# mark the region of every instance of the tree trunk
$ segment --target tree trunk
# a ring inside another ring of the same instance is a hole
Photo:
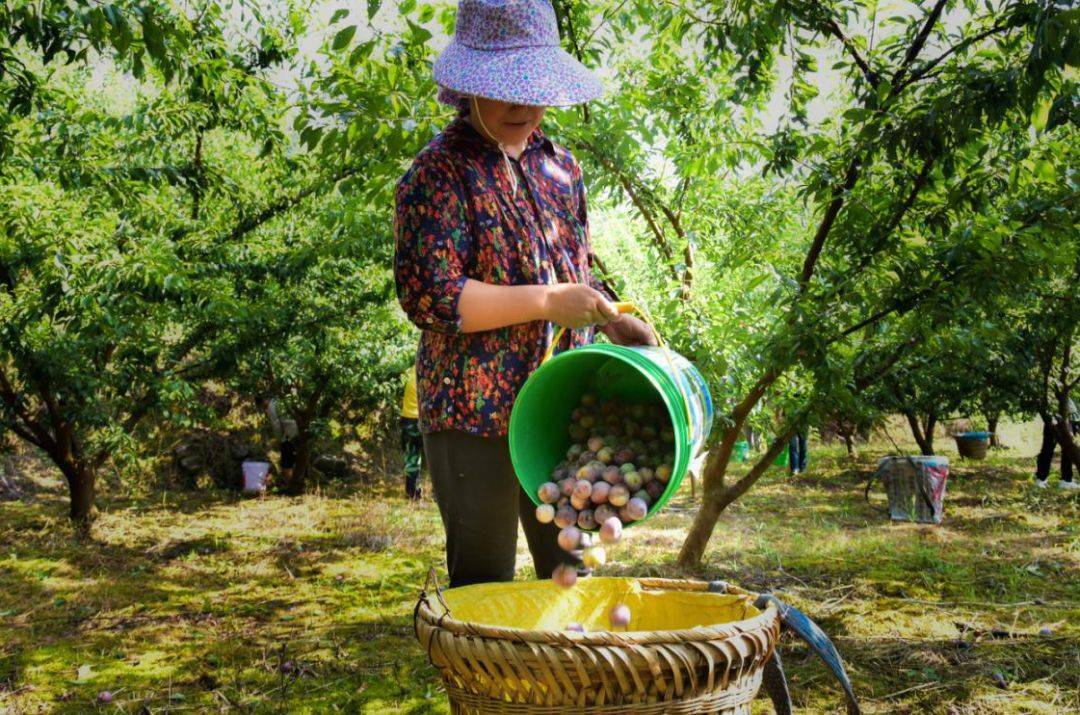
[[[298,424],[298,435],[296,439],[296,459],[291,479],[282,491],[289,496],[301,496],[305,491],[310,462],[311,438],[310,433],[306,424],[302,425]]]
[[[749,490],[765,472],[788,443],[795,431],[795,427],[790,427],[773,441],[765,453],[744,477],[727,488],[723,486],[723,472],[726,472],[726,461],[721,474],[719,487],[713,498],[706,488],[706,497],[683,546],[678,558],[678,566],[685,568],[695,568],[700,566],[706,547],[720,515],[726,508]],[[730,450],[728,450],[728,462],[730,459]],[[725,443],[729,433],[725,433]],[[722,456],[723,448],[717,456]],[[710,470],[706,467],[706,475]]]
[[[1002,448],[1002,444],[997,434],[997,430],[999,419],[999,415],[997,413],[986,415],[987,425],[987,430],[990,434],[990,448]]]
[[[844,441],[848,457],[855,460],[858,456],[857,448],[855,442],[854,435],[848,430],[845,429],[841,431],[841,435]]]
[[[932,435],[929,436],[924,432],[918,416],[908,410],[903,413],[906,418],[910,427],[913,436],[919,448],[922,455],[933,455]]]
[[[85,465],[62,456],[51,456],[63,474],[68,485],[70,501],[69,510],[69,516],[79,532],[83,534],[88,534],[94,514],[95,482],[95,475],[93,470]]]

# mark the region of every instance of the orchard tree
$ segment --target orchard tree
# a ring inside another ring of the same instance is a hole
[[[161,405],[183,402],[193,390],[187,363],[218,325],[182,321],[186,307],[214,301],[216,267],[199,263],[207,245],[241,237],[293,204],[279,197],[262,198],[255,207],[235,195],[237,176],[223,171],[229,163],[264,177],[284,144],[278,123],[285,103],[264,75],[282,57],[280,36],[259,14],[225,18],[225,8],[210,1],[182,12],[164,4],[47,3],[5,11],[9,60],[1,91],[15,102],[4,118],[6,137],[0,207],[7,228],[0,238],[0,426],[45,452],[66,478],[71,498],[70,517],[85,530],[92,516],[96,473],[106,461],[134,447],[134,430]],[[111,81],[93,91],[78,61],[101,51],[102,70]],[[236,40],[226,25],[246,21],[255,41]],[[74,61],[67,70],[50,70],[57,58]],[[125,90],[124,71],[132,77]]]
[[[1009,203],[1008,194],[1043,170],[1026,161],[1032,148],[1027,126],[1046,132],[1048,109],[1072,86],[1063,69],[1078,58],[1076,13],[1054,4],[929,2],[888,11],[855,2],[794,2],[766,7],[754,2],[710,3],[689,1],[674,3],[558,3],[565,47],[587,61],[607,65],[618,80],[608,100],[566,117],[561,128],[568,144],[592,163],[591,177],[604,170],[612,192],[621,191],[646,227],[646,239],[669,274],[657,295],[691,321],[731,310],[694,291],[694,282],[714,266],[700,264],[699,244],[738,245],[741,236],[705,231],[725,174],[760,167],[766,175],[794,183],[808,219],[797,251],[763,263],[771,305],[754,351],[765,358],[731,381],[739,390],[718,395],[726,411],[704,472],[705,498],[679,557],[682,566],[698,566],[720,512],[751,486],[797,425],[784,425],[762,460],[735,484],[724,484],[728,463],[746,420],[798,364],[811,374],[825,365],[871,365],[890,356],[858,352],[845,361],[835,358],[868,333],[897,329],[925,304],[961,304],[973,293],[1001,288],[1010,260],[1020,263],[1008,280],[1021,280],[1035,247],[1050,235],[1040,227],[1072,219],[1076,196],[1057,186],[1045,202]],[[810,108],[821,79],[820,60],[832,61],[839,109],[823,121],[811,121]],[[778,95],[785,109],[765,126],[759,110]],[[651,40],[644,48],[633,40],[645,27]],[[871,346],[889,337],[887,332],[861,344]],[[807,410],[795,410],[793,420],[806,420]],[[847,389],[854,389],[856,376],[847,375]],[[888,344],[908,344],[899,334]],[[718,267],[738,276],[731,263]],[[737,248],[714,253],[739,256]]]
[[[297,423],[296,461],[290,482],[279,485],[285,494],[303,493],[312,463],[312,441],[328,432],[330,420],[356,409],[358,401],[368,407],[396,399],[397,377],[413,356],[409,331],[395,309],[393,284],[389,266],[393,242],[389,223],[382,220],[382,213],[353,205],[352,196],[331,196],[272,224],[233,249],[230,259],[233,288],[228,315],[220,316],[231,324],[215,338],[207,357],[213,373],[242,394],[279,398],[281,415]]]

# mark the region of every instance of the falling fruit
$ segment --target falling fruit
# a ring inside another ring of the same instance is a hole
[[[609,620],[613,628],[626,628],[629,624],[631,620],[631,613],[629,607],[623,604],[616,604],[611,610],[609,614]]]

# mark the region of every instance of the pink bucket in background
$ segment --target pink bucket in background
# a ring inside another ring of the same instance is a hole
[[[266,480],[269,472],[270,466],[269,462],[255,461],[244,461],[242,464],[243,478],[244,483],[243,488],[245,492],[264,492],[266,488]]]

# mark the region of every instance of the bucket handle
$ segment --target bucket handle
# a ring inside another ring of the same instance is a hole
[[[635,303],[626,301],[612,303],[617,312],[621,314],[636,314],[651,330],[659,348],[663,353],[676,386],[683,400],[688,426],[692,423],[689,398],[679,380],[675,379],[676,371],[670,356],[670,351],[651,318],[640,308]],[[556,347],[561,340],[567,329],[565,326],[559,326],[541,361],[541,365],[549,360],[552,356]]]
[[[623,301],[621,302],[616,302],[612,304],[618,313],[623,314],[633,313],[639,316],[648,325],[657,341],[658,345],[666,348],[664,341],[650,319],[634,303]],[[553,356],[555,348],[559,343],[567,330],[566,326],[559,326],[541,360],[541,364],[545,363]]]

